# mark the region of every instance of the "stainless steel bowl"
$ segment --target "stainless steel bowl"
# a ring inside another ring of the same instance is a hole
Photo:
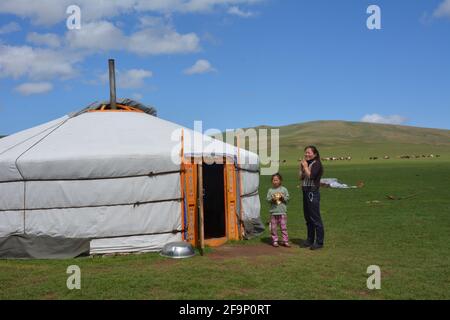
[[[189,243],[181,241],[179,242],[175,242],[167,243],[162,249],[160,253],[160,255],[166,257],[179,259],[182,258],[187,258],[191,257],[195,255],[195,252],[193,246]]]

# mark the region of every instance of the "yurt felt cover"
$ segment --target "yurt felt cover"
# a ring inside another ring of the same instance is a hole
[[[167,242],[181,239],[181,214],[180,165],[172,161],[179,149],[179,136],[180,126],[145,113],[129,112],[86,112],[71,117],[67,116],[34,128],[0,139],[0,257],[35,258],[69,258],[85,253],[100,253],[130,251],[155,251]],[[246,194],[243,200],[244,219],[259,218],[259,198],[257,193],[259,182],[259,164],[257,155],[240,149],[241,158],[252,159],[252,164],[244,164],[242,175],[244,189],[240,194]],[[208,143],[208,152],[236,156],[238,149],[185,128],[185,136],[193,135],[194,139],[185,139],[184,148],[186,155],[204,154],[204,149],[192,144],[196,138]]]

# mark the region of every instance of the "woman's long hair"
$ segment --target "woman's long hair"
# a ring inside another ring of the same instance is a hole
[[[320,154],[316,146],[312,145],[308,145],[310,146],[305,147],[304,151],[308,150],[306,149],[311,149],[315,155],[314,160],[318,162],[320,165],[320,176],[323,176],[324,171],[323,168],[321,160]]]

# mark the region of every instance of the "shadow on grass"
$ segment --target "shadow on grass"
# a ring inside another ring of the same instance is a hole
[[[288,241],[293,245],[295,245],[299,246],[305,242],[306,241],[305,239],[297,238],[293,238]],[[272,245],[272,241],[271,237],[261,237],[260,241],[268,245]]]

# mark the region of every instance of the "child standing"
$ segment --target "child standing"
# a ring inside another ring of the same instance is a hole
[[[275,173],[277,174],[272,175],[272,188],[269,189],[267,195],[267,200],[270,204],[270,210],[271,218],[270,225],[272,240],[272,245],[275,247],[279,247],[278,240],[278,224],[281,228],[283,242],[281,244],[286,247],[291,247],[288,241],[287,222],[287,203],[289,200],[289,195],[288,191],[282,184],[282,177],[279,173]]]

